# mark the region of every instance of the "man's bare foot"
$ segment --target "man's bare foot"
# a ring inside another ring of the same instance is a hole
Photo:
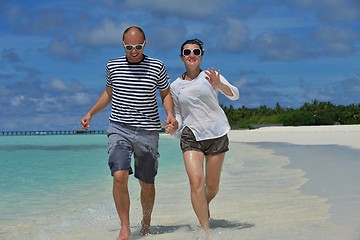
[[[120,230],[119,236],[118,236],[117,240],[128,240],[131,234],[131,232],[129,226],[122,226]]]
[[[144,221],[144,219],[141,223],[142,227],[141,226],[140,234],[144,236],[149,234],[150,232],[150,224],[145,224]]]

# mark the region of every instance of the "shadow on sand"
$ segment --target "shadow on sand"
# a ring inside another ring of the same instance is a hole
[[[254,224],[246,223],[240,223],[236,221],[230,221],[223,219],[210,219],[210,227],[213,229],[220,228],[233,229],[237,229],[250,228],[255,226]]]

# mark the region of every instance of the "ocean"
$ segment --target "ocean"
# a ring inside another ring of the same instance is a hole
[[[115,239],[119,230],[119,221],[113,204],[112,193],[112,180],[107,164],[107,138],[105,134],[92,135],[0,136],[0,240],[15,240],[106,239]],[[310,193],[300,191],[308,180],[301,166],[292,166],[286,148],[293,152],[295,146],[281,145],[248,144],[231,142],[224,164],[219,194],[210,205],[212,218],[211,222],[212,230],[211,239],[320,239],[333,240],[340,239],[349,240],[359,236],[349,229],[329,221],[331,205],[325,197],[316,195],[316,191]],[[188,180],[184,167],[178,140],[161,133],[160,142],[159,172],[156,181],[156,199],[152,219],[152,234],[145,237],[139,235],[141,216],[138,182],[132,175],[129,179],[129,188],[131,203],[130,219],[131,223],[132,239],[206,239],[200,229],[190,201]],[[297,156],[309,154],[316,155],[316,149],[303,147],[297,152]]]
[[[6,235],[9,229],[21,229],[24,222],[30,225],[41,218],[48,222],[54,216],[60,216],[83,208],[87,205],[91,206],[100,202],[112,200],[111,192],[112,180],[107,164],[107,135],[100,135],[61,135],[29,136],[6,136],[0,137],[0,208],[1,212],[0,223],[0,239],[1,233]],[[160,160],[159,169],[160,173],[182,165],[181,153],[177,151],[178,141],[172,138],[161,138]],[[130,184],[134,185],[134,179],[130,179]]]

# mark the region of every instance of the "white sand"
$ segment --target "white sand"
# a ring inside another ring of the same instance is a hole
[[[212,218],[215,218],[212,239],[271,239],[282,240],[295,239],[302,240],[307,239],[340,240],[360,240],[360,214],[356,214],[360,208],[359,191],[352,192],[351,199],[344,200],[338,195],[332,196],[332,202],[322,194],[322,186],[312,186],[313,193],[303,192],[303,188],[305,184],[313,181],[306,172],[313,167],[310,162],[304,167],[293,167],[289,157],[276,155],[271,149],[265,149],[249,143],[268,142],[288,143],[306,145],[338,145],[360,149],[360,126],[326,126],[322,127],[278,127],[262,128],[257,130],[233,131],[229,133],[231,151],[227,153],[222,175],[220,190],[219,194],[210,205]],[[199,238],[199,233],[185,230],[187,225],[196,226],[197,221],[190,204],[187,179],[185,173],[178,173],[171,179],[166,180],[174,183],[174,188],[162,184],[164,179],[159,178],[157,204],[155,208],[153,222],[155,226],[164,226],[164,229],[168,229],[172,226],[184,226],[184,228],[164,234],[149,235],[146,239],[205,239]],[[332,211],[334,202],[341,207],[344,202],[352,213],[346,214],[346,221],[335,221]],[[333,184],[338,181],[334,179],[325,183],[336,188],[346,188],[347,182],[343,185]],[[321,173],[328,170],[320,169],[317,173]],[[348,165],[349,169],[358,165]],[[177,213],[175,217],[173,213],[174,209]],[[338,165],[343,165],[339,160]]]
[[[292,168],[299,168],[304,171],[305,181],[299,185],[299,189],[308,195],[309,194],[322,197],[324,202],[328,204],[326,212],[330,216],[325,218],[326,222],[330,222],[334,223],[338,226],[343,226],[351,228],[356,234],[350,237],[341,236],[341,239],[360,239],[360,169],[360,154],[356,156],[351,156],[353,161],[347,161],[349,156],[344,155],[339,159],[335,159],[325,153],[315,153],[315,156],[304,156],[302,160],[297,160],[285,167]],[[254,130],[230,131],[229,136],[232,142],[247,143],[287,143],[299,145],[317,145],[342,146],[349,147],[357,151],[360,150],[360,125],[346,125],[344,126],[330,126],[286,127],[266,127]]]
[[[284,142],[296,144],[317,145],[324,145],[333,144],[352,147],[360,150],[360,125],[334,125],[332,126],[311,126],[289,127],[265,127],[254,130],[234,131],[230,131],[229,136],[231,141],[240,142]]]

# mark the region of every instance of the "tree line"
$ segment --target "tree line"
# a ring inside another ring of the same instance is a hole
[[[298,126],[325,125],[329,125],[340,124],[344,125],[351,124],[360,124],[360,104],[351,104],[346,106],[342,105],[335,105],[329,102],[320,102],[314,99],[311,103],[305,102],[301,107],[297,108],[282,107],[278,102],[274,108],[270,108],[264,105],[257,108],[248,108],[244,106],[240,108],[236,109],[231,105],[229,107],[221,105],[222,108],[227,116],[232,129],[249,128],[256,128],[256,126],[267,125]]]

